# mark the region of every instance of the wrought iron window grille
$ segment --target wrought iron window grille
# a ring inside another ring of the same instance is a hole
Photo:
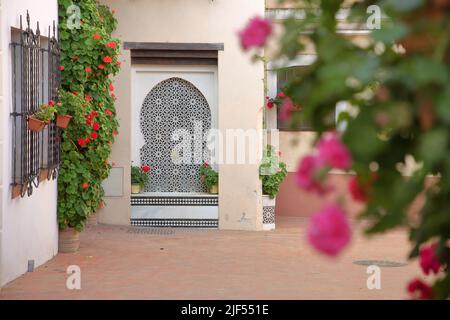
[[[57,101],[57,93],[60,82],[60,72],[59,68],[60,54],[59,44],[57,39],[55,22],[53,22],[53,31],[49,26],[47,38],[41,35],[38,21],[36,25],[36,32],[30,28],[30,17],[27,10],[26,21],[27,27],[23,29],[22,16],[20,16],[20,29],[12,37],[11,47],[12,63],[12,92],[13,112],[11,113],[12,121],[12,179],[13,195],[30,196],[35,188],[39,186],[40,181],[44,179],[52,180],[56,179],[58,173],[60,154],[60,138],[61,134],[54,120],[40,132],[33,132],[28,129],[28,118],[36,112],[40,105],[51,100]]]

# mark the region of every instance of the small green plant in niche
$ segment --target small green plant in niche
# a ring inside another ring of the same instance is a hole
[[[263,194],[268,196],[272,199],[274,199],[279,191],[280,186],[286,177],[287,173],[286,164],[280,161],[279,156],[275,152],[274,147],[268,144],[264,149],[262,161],[260,167],[260,178],[262,182]]]

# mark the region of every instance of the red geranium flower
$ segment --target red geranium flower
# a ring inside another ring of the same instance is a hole
[[[112,58],[110,56],[106,56],[103,58],[103,62],[106,63],[111,63],[112,62]]]
[[[208,167],[209,165],[209,163],[205,161],[203,164],[203,166],[204,166]]]
[[[144,165],[143,167],[142,165],[142,170],[146,173],[150,171],[151,170],[150,166],[146,165]]]
[[[49,100],[48,105],[53,106],[54,106],[55,102],[53,100]]]
[[[97,131],[96,133],[94,130],[91,134],[91,138],[93,139],[97,139],[98,137]]]
[[[113,114],[111,110],[107,109],[104,111],[106,112],[108,116],[112,116],[112,114]]]
[[[118,132],[115,130],[113,130],[113,135],[116,136],[118,135]]]
[[[78,141],[78,143],[81,147],[85,145],[86,143],[85,139],[83,138],[79,138],[81,139],[78,139],[77,143]]]
[[[93,37],[95,40],[99,40],[101,37],[101,35],[97,33],[96,32],[93,36]]]
[[[72,91],[73,96],[74,95],[78,95],[78,92],[76,91]]]
[[[283,92],[279,92],[277,95],[277,97],[281,98],[285,98],[286,96],[287,95]]]
[[[93,118],[94,117],[98,116],[98,112],[97,111],[93,111],[92,114]]]
[[[114,91],[115,88],[112,83],[110,83],[109,88],[110,91]]]
[[[89,135],[85,137],[87,138],[85,139],[86,143],[89,143],[91,141]]]
[[[98,66],[98,70],[99,69],[103,70],[105,67],[103,64],[101,64]]]
[[[122,62],[118,61],[117,60],[116,65],[120,66],[122,64],[120,63]]]
[[[86,119],[86,124],[90,125],[91,124],[91,120],[90,119]]]
[[[59,65],[59,70],[63,71],[65,68],[65,67],[61,65],[60,67]]]
[[[85,96],[85,100],[89,102],[92,101],[92,98],[89,94]]]
[[[101,128],[100,127],[99,123],[95,122],[93,125],[93,129],[96,131],[97,131]]]
[[[107,44],[106,42],[106,47],[114,49],[118,46],[117,45],[115,42],[108,42]]]
[[[85,181],[82,185],[82,188],[87,189],[89,186],[90,185],[86,182]]]
[[[91,72],[92,71],[91,67],[86,67],[85,70],[87,72]]]

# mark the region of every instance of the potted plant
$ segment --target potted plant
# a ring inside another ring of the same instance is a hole
[[[150,166],[146,165],[140,167],[136,166],[132,166],[131,169],[131,192],[132,194],[136,194],[140,193],[143,187],[147,184],[148,180],[148,176],[147,174],[150,170]]]
[[[63,102],[64,100],[64,103],[60,102],[57,103],[56,119],[56,123],[57,127],[64,129],[66,129],[72,119],[72,116],[68,114],[68,107],[67,102],[67,98],[62,94],[59,95],[62,97],[60,97]]]
[[[262,199],[263,205],[263,230],[271,230],[275,228],[275,207],[276,201],[275,199],[281,184],[287,176],[286,164],[280,161],[278,155],[276,154],[273,146],[267,145],[264,150],[262,161],[260,167],[260,178],[262,182],[263,195]]]
[[[28,118],[28,129],[34,132],[38,132],[42,131],[45,126],[52,120],[54,119],[54,116],[56,112],[56,109],[53,102],[51,101],[47,104],[42,104],[35,113]]]
[[[214,194],[218,194],[218,172],[213,169],[212,168],[209,164],[208,162],[204,162],[200,168],[200,176],[202,180],[209,192],[209,193]]]

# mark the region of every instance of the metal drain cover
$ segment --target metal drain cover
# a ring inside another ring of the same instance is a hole
[[[131,234],[142,234],[161,235],[171,235],[175,234],[175,230],[168,228],[158,228],[146,227],[142,228],[136,227],[130,227],[127,232]]]
[[[399,262],[384,260],[358,260],[353,262],[354,264],[359,265],[367,266],[374,265],[381,267],[402,267],[407,265],[407,263],[403,262]]]

